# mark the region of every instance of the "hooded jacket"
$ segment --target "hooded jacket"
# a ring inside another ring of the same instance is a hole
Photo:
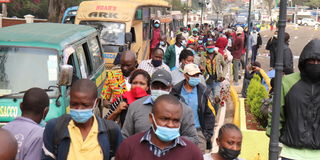
[[[320,59],[320,39],[315,39],[308,43],[303,50],[300,56],[299,63],[299,69],[301,73],[294,73],[283,77],[282,83],[281,104],[280,137],[280,141],[284,144],[289,147],[295,148],[316,149],[320,149],[320,124],[319,126],[320,118],[320,82],[313,82],[306,76],[305,72],[305,68],[306,60],[311,59]]]

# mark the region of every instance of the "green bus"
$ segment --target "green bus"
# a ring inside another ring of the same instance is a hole
[[[49,112],[45,120],[55,118],[68,112],[70,98],[68,93],[72,82],[77,79],[90,79],[95,82],[99,89],[98,92],[101,92],[106,75],[102,54],[102,50],[97,31],[91,27],[82,25],[47,23],[33,23],[17,25],[0,29],[0,123],[6,123],[21,115],[20,105],[24,92],[30,88],[37,87],[45,89],[50,98]]]

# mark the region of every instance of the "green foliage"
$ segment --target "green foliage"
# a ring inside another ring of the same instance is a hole
[[[264,118],[263,117],[263,115],[260,110],[262,104],[264,99],[268,97],[268,92],[267,92],[265,87],[261,84],[261,80],[259,75],[255,74],[250,83],[247,90],[247,103],[250,107],[250,110],[253,115],[258,119]]]
[[[311,7],[314,8],[320,7],[320,0],[311,0],[307,3],[306,4],[306,5]]]
[[[48,5],[49,0],[25,0],[14,0],[10,3],[8,3],[8,16],[11,17],[15,16],[21,18],[25,17],[23,16],[29,14],[33,15],[37,18],[41,18],[46,19],[48,18]],[[65,9],[72,6],[78,6],[83,0],[65,0],[66,7]]]

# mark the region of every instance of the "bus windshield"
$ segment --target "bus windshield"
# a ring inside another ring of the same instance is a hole
[[[51,86],[57,85],[58,75],[58,59],[57,52],[53,50],[47,49],[34,48],[20,47],[14,47],[0,46],[0,95],[5,95],[19,92],[27,90],[33,87],[37,87],[45,89]],[[52,92],[46,92],[50,97],[57,96],[58,92],[57,88],[52,88],[55,90]]]
[[[94,21],[81,21],[80,24],[87,25],[89,25],[97,29],[100,33],[100,39],[102,46],[105,45],[125,45],[125,24],[123,23],[110,22]]]

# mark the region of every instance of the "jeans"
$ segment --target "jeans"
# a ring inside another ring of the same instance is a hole
[[[234,82],[238,83],[239,76],[240,64],[240,59],[233,59],[232,64],[233,62],[233,72]]]
[[[258,47],[259,46],[256,45],[252,46],[252,53],[251,62],[255,62],[256,60],[256,59],[258,52]]]
[[[212,83],[208,83],[206,84],[208,89],[211,89],[213,94],[214,94],[214,97],[220,97],[220,90],[221,92],[220,82],[214,81]]]

